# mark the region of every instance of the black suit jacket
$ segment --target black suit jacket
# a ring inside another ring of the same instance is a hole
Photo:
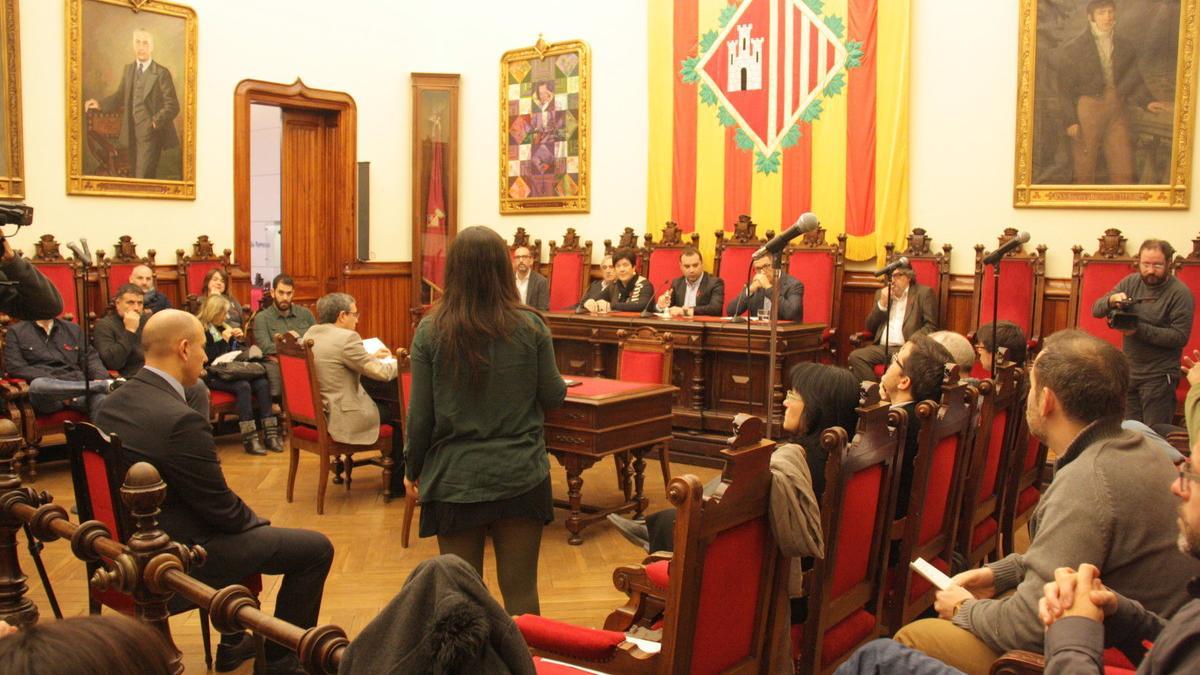
[[[150,78],[145,82],[143,102],[151,116],[154,137],[160,148],[171,148],[180,145],[174,122],[180,111],[180,106],[170,71],[153,59],[142,77]],[[120,135],[120,142],[127,147],[135,137],[133,114],[133,95],[136,60],[123,67],[121,82],[116,91],[102,102],[102,108],[106,111],[124,110]]]
[[[696,299],[694,314],[698,315],[721,316],[724,299],[725,285],[723,279],[704,273],[701,279]],[[670,307],[683,307],[687,294],[687,280],[682,276],[672,281]]]
[[[898,519],[904,517],[908,513],[910,495],[914,470],[914,463],[918,448],[918,440],[920,429],[920,421],[916,414],[915,402],[908,402],[895,407],[901,407],[907,412],[908,422],[905,444],[902,450],[902,459],[900,469],[900,482],[897,497],[894,518]]]
[[[525,304],[541,311],[548,311],[549,305],[549,283],[547,279],[536,271],[531,271],[528,283]]]
[[[156,467],[168,487],[159,520],[162,527],[175,541],[186,544],[203,544],[217,535],[240,533],[269,523],[254,512],[227,484],[216,453],[212,432],[208,420],[187,405],[174,388],[163,377],[143,368],[120,388],[108,396],[96,416],[96,424],[107,433],[119,435],[123,445],[122,460],[124,470],[138,461],[146,461]]]
[[[903,337],[906,342],[916,336],[928,334],[937,330],[937,301],[930,288],[913,282],[907,291],[905,316],[903,323]],[[882,344],[885,332],[884,327],[887,322],[887,311],[879,309],[877,298],[872,304],[872,310],[866,321],[867,331],[874,334],[874,341],[878,344]]]
[[[1059,55],[1058,74],[1058,85],[1066,104],[1062,106],[1066,127],[1079,123],[1076,104],[1081,96],[1100,97],[1105,93],[1106,83],[1096,41],[1089,27],[1062,47]],[[1135,47],[1117,32],[1114,36],[1112,58],[1113,74],[1118,94],[1128,103],[1136,107],[1143,108],[1154,99],[1146,84],[1137,61]]]
[[[53,319],[63,312],[63,301],[55,286],[25,258],[14,256],[10,261],[0,262],[0,280],[15,281],[17,284],[0,286],[0,311],[16,319],[29,320],[40,320]]]
[[[156,289],[152,289],[144,295],[144,307],[152,314],[164,309],[168,309],[172,307],[170,300],[162,293]]]
[[[803,283],[785,272],[780,278],[779,313],[779,319],[799,322],[803,320],[803,300],[804,288]],[[749,312],[749,316],[755,316],[770,296],[767,289],[758,289],[747,299],[745,287],[741,292],[732,300],[728,304],[725,310],[726,315],[735,316]]]
[[[144,357],[140,342],[143,328],[150,315],[143,314],[136,332],[130,333],[125,327],[123,318],[115,312],[111,312],[96,322],[93,335],[93,344],[106,368],[117,371],[122,377],[129,378],[138,372],[144,364]]]

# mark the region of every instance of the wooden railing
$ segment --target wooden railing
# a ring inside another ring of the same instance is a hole
[[[202,546],[186,546],[173,541],[157,524],[167,487],[154,467],[142,461],[130,467],[119,493],[132,518],[135,530],[126,545],[114,539],[105,524],[95,520],[74,524],[63,507],[54,503],[52,495],[22,486],[17,468],[22,437],[11,420],[0,418],[0,619],[21,628],[38,622],[38,608],[26,595],[28,588],[17,557],[16,532],[28,524],[35,538],[45,543],[60,539],[69,540],[73,554],[82,561],[99,561],[102,565],[89,582],[95,590],[115,590],[134,596],[137,618],[158,630],[173,653],[172,663],[176,674],[183,671],[182,656],[170,635],[168,601],[177,594],[209,612],[213,626],[223,633],[249,630],[294,651],[310,673],[336,673],[348,640],[345,631],[334,624],[303,629],[260,611],[258,599],[244,586],[236,585],[215,589],[191,577],[187,570],[205,563],[206,554]]]

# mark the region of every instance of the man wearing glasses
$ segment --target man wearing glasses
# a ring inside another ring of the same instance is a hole
[[[542,311],[547,311],[549,306],[549,284],[547,279],[539,273],[533,270],[534,262],[531,249],[525,246],[519,246],[513,251],[514,261],[515,281],[520,299],[526,305]]]
[[[1170,273],[1170,265],[1174,255],[1174,248],[1164,240],[1148,239],[1139,247],[1138,270],[1122,279],[1111,292],[1097,299],[1093,307],[1093,317],[1101,318],[1116,310],[1134,313],[1137,318],[1135,326],[1123,331],[1123,351],[1128,356],[1131,367],[1131,381],[1126,404],[1126,418],[1140,421],[1149,426],[1171,423],[1176,405],[1175,393],[1180,375],[1179,367],[1183,349],[1189,339],[1194,309],[1193,296],[1187,287]]]

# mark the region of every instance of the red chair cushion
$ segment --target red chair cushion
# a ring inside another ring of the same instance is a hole
[[[294,425],[291,429],[292,434],[296,437],[314,443],[320,443],[320,438],[317,429],[306,425]],[[390,425],[380,425],[379,430],[379,438],[382,440],[391,438],[395,429]]]
[[[515,623],[529,646],[535,649],[556,653],[575,658],[593,661],[602,661],[611,657],[618,645],[625,641],[625,635],[620,632],[585,628],[535,615],[525,614],[515,618]]]
[[[63,311],[59,316],[70,314],[74,317],[76,323],[80,323],[79,306],[76,290],[74,272],[68,264],[37,264],[37,268],[54,286],[58,290],[63,302]]]
[[[561,662],[551,662],[536,656],[532,658],[537,675],[566,675],[590,672]]]
[[[43,426],[60,426],[67,421],[78,422],[88,422],[87,418],[82,412],[71,409],[63,409],[52,413],[44,414],[39,414],[35,416],[37,424]]]
[[[930,259],[910,259],[910,265],[914,271],[918,284],[929,287],[932,291],[935,297],[938,295],[941,277],[937,262]]]
[[[918,545],[926,544],[941,532],[947,511],[959,438],[959,434],[952,434],[940,440],[935,446],[928,477],[918,539]]]
[[[1000,493],[1000,484],[997,480],[1000,461],[1005,439],[1005,430],[1008,417],[1008,410],[999,410],[993,418],[985,457],[984,472],[978,496],[977,503],[981,503]]]
[[[829,666],[856,647],[872,634],[876,626],[875,616],[860,608],[835,625],[828,629],[822,639],[821,652],[821,663],[822,669]],[[805,624],[795,624],[791,629],[793,659],[799,658]]]
[[[1092,304],[1100,297],[1110,292],[1116,284],[1135,270],[1126,261],[1088,261],[1082,269],[1077,320],[1078,328],[1109,342],[1121,349],[1123,337],[1119,332],[1108,327],[1104,317],[1098,318],[1092,316]]]
[[[660,588],[665,590],[669,588],[670,576],[670,561],[663,560],[652,563],[644,567],[647,578],[651,583]]]
[[[717,275],[724,281],[727,297],[733,297],[745,286],[750,277],[750,263],[751,257],[757,246],[735,245],[737,246],[728,246],[723,250]]]
[[[865,468],[851,477],[846,486],[846,493],[839,519],[838,539],[831,593],[835,599],[866,579],[869,570],[870,554],[873,537],[868,535],[874,522],[880,497],[883,468],[877,464]]]
[[[649,267],[646,276],[653,286],[657,293],[661,294],[663,290],[670,287],[671,280],[680,275],[679,261],[682,254],[682,248],[659,248],[652,252],[649,259]]]
[[[1022,328],[1027,337],[1035,333],[1032,326],[1034,270],[1029,259],[1018,259],[1006,258],[1001,263],[1001,281],[1005,287],[999,301],[998,314],[999,320],[1012,321]],[[980,324],[991,323],[995,282],[990,265],[984,271]]]
[[[805,291],[804,296],[804,318],[806,322],[832,324],[832,317],[834,270],[834,254],[828,250],[816,250],[794,249],[789,256],[788,273],[803,283]]]
[[[724,672],[750,654],[756,622],[756,601],[762,578],[758,573],[762,567],[761,555],[768,526],[765,519],[757,518],[723,532],[708,546],[704,560],[692,658],[692,673],[699,675]]]
[[[998,525],[995,519],[989,516],[976,525],[972,533],[972,537],[971,544],[972,548],[979,546],[989,538],[996,534],[998,530]]]
[[[236,404],[236,395],[230,392],[215,390],[210,390],[210,406],[219,406],[232,405]]]
[[[202,290],[204,278],[211,269],[223,266],[219,261],[200,261],[196,262],[188,263],[186,270],[187,284],[186,294],[199,296],[203,295]]]
[[[129,278],[132,270],[141,263],[116,263],[109,265],[107,271],[108,289],[109,297],[115,300],[117,290],[123,285],[129,282]]]
[[[1022,514],[1035,506],[1038,502],[1040,498],[1040,490],[1035,486],[1030,486],[1019,494],[1016,514]]]
[[[617,377],[620,381],[656,384],[662,383],[664,354],[660,352],[651,352],[635,351],[626,349],[621,352]]]
[[[313,399],[307,362],[302,358],[280,354],[278,356],[284,392],[284,399],[290,413],[294,413],[309,419],[316,419],[318,408]]]
[[[576,304],[581,294],[580,286],[584,261],[581,252],[558,252],[551,260],[549,311],[556,311],[564,310]]]

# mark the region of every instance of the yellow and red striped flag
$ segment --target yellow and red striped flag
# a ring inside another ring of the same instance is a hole
[[[701,232],[701,245],[710,261],[716,230],[731,230],[739,215],[748,214],[764,230],[782,231],[807,210],[816,213],[831,236],[847,232],[847,257],[856,261],[882,256],[887,241],[901,246],[908,231],[908,109],[911,0],[649,0],[649,95],[650,127],[647,223],[654,229],[671,219],[685,231]]]

